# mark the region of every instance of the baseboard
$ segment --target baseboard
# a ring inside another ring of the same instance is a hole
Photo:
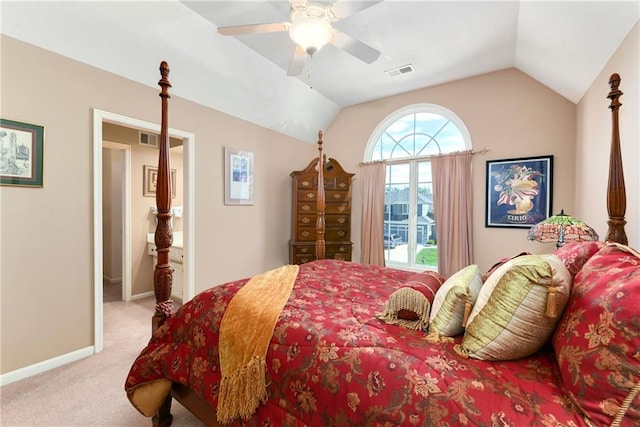
[[[94,354],[94,347],[90,346],[50,359],[0,375],[0,387],[50,370],[79,360],[90,356]]]
[[[112,278],[105,275],[103,275],[103,283],[112,284],[118,284],[122,283],[122,277],[116,278]]]
[[[136,300],[144,298],[151,296],[154,296],[154,291],[150,291],[146,292],[134,295],[131,296],[131,300]]]

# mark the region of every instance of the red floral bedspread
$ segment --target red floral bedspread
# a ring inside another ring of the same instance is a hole
[[[531,357],[513,362],[488,362],[461,358],[453,349],[454,343],[431,344],[426,341],[424,332],[405,329],[383,323],[374,316],[383,311],[386,300],[412,273],[393,269],[333,260],[323,260],[302,265],[291,296],[278,321],[267,355],[268,402],[260,406],[255,417],[246,425],[295,426],[581,426],[586,423],[564,395],[551,347]],[[190,386],[215,407],[220,376],[218,365],[218,326],[226,306],[234,293],[247,279],[206,290],[180,309],[153,337],[133,364],[125,385],[127,390],[156,379],[167,378]]]

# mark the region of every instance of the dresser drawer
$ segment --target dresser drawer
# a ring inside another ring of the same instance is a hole
[[[338,259],[343,259],[342,256],[348,257],[350,261],[352,245],[350,244],[341,244],[337,245],[331,244],[325,246],[325,254],[328,259],[331,254],[331,258]],[[340,256],[342,258],[336,258],[336,256]]]
[[[350,215],[339,215],[331,214],[329,215],[325,215],[325,223],[326,227],[342,227],[350,225]],[[300,227],[309,227],[313,226],[315,227],[317,216],[314,211],[314,213],[305,214],[297,216],[297,225]]]
[[[347,200],[350,194],[348,191],[330,190],[325,190],[325,203],[334,202],[342,202]],[[315,189],[298,189],[298,200],[302,202],[308,202],[317,200],[317,193]]]
[[[350,215],[343,215],[327,214],[325,217],[325,221],[326,227],[345,227],[349,228],[350,224]]]
[[[325,190],[341,190],[345,191],[349,189],[351,184],[351,178],[339,177],[328,177],[327,178],[325,174],[324,185]],[[302,189],[311,189],[315,190],[317,187],[317,176],[307,177],[302,179],[298,179],[297,184],[297,188]]]
[[[315,191],[317,179],[316,177],[307,177],[305,178],[301,178],[297,180],[297,188],[302,189],[312,190]]]
[[[297,227],[295,239],[297,241],[305,241],[303,242],[315,241],[317,236],[315,228],[315,222],[309,227]]]
[[[332,242],[335,241],[350,241],[350,233],[349,229],[344,227],[342,228],[333,228],[327,227],[325,231],[324,240]]]
[[[317,210],[316,202],[314,201],[302,201],[297,204],[299,205],[298,206],[297,213],[308,214],[315,214]]]
[[[327,200],[325,206],[325,214],[350,214],[350,203],[346,202],[334,202]],[[298,203],[298,208],[296,212],[306,214],[315,214],[317,211],[316,201],[314,200],[312,201],[303,201]]]
[[[335,203],[327,202],[325,206],[325,214],[349,214],[350,212],[350,204],[348,203]]]
[[[304,190],[298,190],[298,192],[297,197],[300,202],[309,202],[313,201],[314,202],[317,200],[316,191],[315,189],[310,189],[306,190],[302,189]]]
[[[297,253],[293,255],[292,264],[302,264],[317,260],[316,259],[315,252],[315,247],[307,253]],[[329,252],[325,249],[325,259],[334,259],[346,261],[351,261],[351,251],[343,252],[335,252],[333,253]]]

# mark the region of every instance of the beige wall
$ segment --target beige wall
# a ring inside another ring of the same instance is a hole
[[[604,240],[608,229],[607,224],[606,195],[609,151],[611,136],[611,114],[608,108],[609,101],[606,97],[610,91],[609,80],[611,74],[618,73],[621,77],[620,90],[625,94],[619,99],[622,104],[619,111],[621,147],[626,186],[627,204],[626,215],[627,221],[626,230],[630,246],[640,248],[640,167],[640,133],[639,129],[640,107],[640,68],[639,63],[640,41],[639,23],[629,34],[594,81],[591,87],[578,104],[576,191],[575,196],[576,213],[582,219],[593,226]]]
[[[160,105],[157,64],[149,64],[149,86],[141,85],[2,35],[1,85],[2,89],[2,117],[45,126],[44,189],[0,186],[1,214],[1,267],[0,333],[2,338],[0,372],[5,373],[93,345],[93,326],[92,127],[92,112],[94,108],[159,124]],[[195,177],[195,274],[196,292],[231,279],[248,276],[287,262],[291,207],[290,171],[305,167],[316,152],[315,146],[276,133],[174,96],[170,102],[170,127],[196,134]],[[225,145],[254,152],[256,177],[255,205],[251,206],[224,206],[223,201],[223,149]],[[187,73],[176,66],[173,73]],[[134,179],[139,166],[132,165]]]
[[[554,160],[553,208],[556,212],[562,208],[571,213],[574,207],[573,193],[575,164],[575,105],[518,70],[510,69],[424,89],[401,95],[369,102],[344,109],[326,132],[325,140],[325,153],[340,160],[345,169],[356,173],[353,197],[354,205],[352,232],[356,260],[360,253],[360,222],[362,199],[362,185],[358,178],[357,164],[363,160],[366,145],[376,126],[386,117],[402,107],[419,103],[432,103],[446,107],[458,115],[467,126],[475,150],[488,149],[489,153],[474,155],[473,162],[474,192],[473,196],[474,260],[484,272],[501,257],[513,255],[524,250],[539,253],[553,250],[553,245],[528,242],[526,229],[485,228],[485,169],[487,160],[553,154]]]

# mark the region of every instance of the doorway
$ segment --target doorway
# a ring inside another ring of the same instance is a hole
[[[94,354],[103,351],[103,335],[104,323],[103,304],[104,300],[103,289],[103,152],[103,123],[108,123],[158,134],[160,133],[160,125],[100,110],[93,109],[93,224],[94,250],[94,273],[93,277],[94,295]],[[182,139],[183,145],[183,218],[183,301],[189,301],[195,294],[194,271],[194,193],[195,175],[194,171],[195,149],[195,134],[169,128],[169,137]],[[126,201],[130,199],[130,182],[123,184],[123,225],[122,229],[123,241],[123,300],[127,297],[126,283],[131,283],[131,278],[126,279],[126,275],[131,272],[131,251],[126,249],[131,241],[130,220],[125,217],[131,213]],[[125,153],[125,164],[124,169],[130,169],[130,159],[128,167]],[[131,291],[129,286],[129,296]],[[129,254],[125,255],[128,250]]]
[[[132,277],[131,244],[130,240],[131,218],[131,145],[103,140],[102,149],[102,165],[103,249],[103,302],[114,301],[130,301],[132,296]]]

